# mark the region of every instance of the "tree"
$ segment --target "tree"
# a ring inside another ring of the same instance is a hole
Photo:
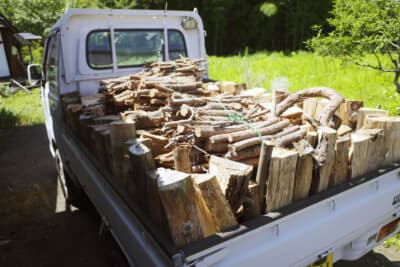
[[[400,1],[396,0],[358,0],[354,1],[340,0],[336,0],[333,7],[332,13],[332,17],[328,19],[328,23],[334,29],[325,35],[322,30],[317,28],[318,34],[308,41],[308,45],[320,54],[339,58],[356,64],[363,67],[367,67],[381,71],[395,74],[394,83],[396,87],[396,91],[400,94],[400,84],[399,84],[400,70]]]

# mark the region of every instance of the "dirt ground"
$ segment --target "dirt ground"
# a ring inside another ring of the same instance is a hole
[[[65,203],[57,187],[56,169],[48,149],[48,143],[44,125],[39,126],[23,127],[6,130],[0,130],[0,266],[33,267],[39,266],[78,267],[90,266],[103,267],[124,267],[128,266],[121,252],[110,234],[106,231],[99,236],[100,220],[96,213],[76,210],[72,211],[65,208]],[[400,253],[394,248],[385,248],[381,246],[355,262],[337,262],[334,267],[388,266],[400,266]]]

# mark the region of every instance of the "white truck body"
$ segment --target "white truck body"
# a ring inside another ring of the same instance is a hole
[[[129,261],[132,265],[147,266],[286,266],[307,266],[333,253],[333,262],[341,259],[356,260],[399,230],[398,224],[393,232],[378,242],[378,234],[383,226],[400,217],[400,164],[395,164],[333,188],[274,212],[259,217],[240,225],[237,229],[212,236],[179,249],[173,247],[172,242],[160,236],[147,219],[127,197],[111,176],[88,151],[63,121],[63,116],[59,96],[77,90],[82,96],[96,93],[101,80],[133,73],[141,70],[140,66],[119,68],[116,62],[115,46],[111,45],[113,64],[107,69],[92,69],[87,60],[87,37],[90,32],[107,29],[112,35],[115,29],[160,29],[164,35],[164,46],[169,52],[167,30],[174,29],[182,33],[186,46],[186,56],[194,58],[206,58],[203,23],[197,12],[175,11],[113,10],[98,10],[76,9],[67,12],[53,28],[45,44],[43,64],[43,75],[42,98],[45,110],[47,132],[52,153],[57,150],[61,158],[66,172],[83,188],[109,228]],[[188,30],[183,28],[182,19],[193,18],[197,23],[196,27]],[[168,53],[164,53],[164,59],[168,59]],[[111,36],[111,44],[115,43]]]

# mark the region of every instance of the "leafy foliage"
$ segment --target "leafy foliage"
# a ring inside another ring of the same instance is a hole
[[[319,1],[309,0],[259,0],[236,1],[231,0],[168,0],[168,10],[192,10],[197,7],[202,18],[207,32],[206,46],[209,53],[214,54],[232,54],[249,47],[250,51],[263,50],[296,50],[304,47],[303,41],[313,36],[313,32],[310,27],[315,24],[323,24],[329,13],[332,0],[323,0]],[[39,0],[1,0],[0,5],[0,12],[5,16],[21,31],[33,33],[45,37],[49,32],[50,28],[63,14],[67,5],[71,8],[80,8],[147,9],[159,9],[164,10],[166,0],[59,0],[55,1]]]
[[[365,0],[349,1],[337,0],[332,11],[333,17],[328,19],[329,24],[334,30],[325,35],[321,29],[318,29],[318,34],[308,42],[313,49],[322,55],[326,55],[335,57],[352,62],[360,66],[368,67],[386,72],[393,72],[395,76],[394,82],[400,94],[400,87],[398,80],[400,73],[400,22],[399,18],[400,10],[400,2],[396,0]],[[366,60],[365,54],[374,54],[374,60]]]

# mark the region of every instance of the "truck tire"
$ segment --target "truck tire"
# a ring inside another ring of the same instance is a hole
[[[72,205],[82,210],[89,210],[93,207],[90,201],[81,185],[73,181],[67,172],[65,171],[63,163],[58,149],[55,149],[55,158],[57,171],[58,173],[57,178],[61,186],[62,191],[66,200],[67,204]]]

